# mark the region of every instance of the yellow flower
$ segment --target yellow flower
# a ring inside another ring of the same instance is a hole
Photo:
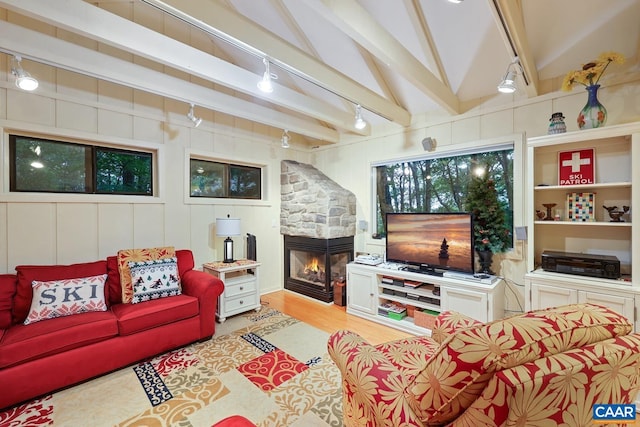
[[[597,60],[584,64],[580,70],[574,70],[567,73],[563,79],[562,90],[566,91],[570,91],[576,83],[588,86],[597,84],[604,72],[606,70],[610,63],[623,64],[625,60],[624,56],[622,54],[615,52],[605,52],[599,55]]]

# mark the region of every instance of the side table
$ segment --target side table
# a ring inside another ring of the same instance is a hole
[[[225,286],[224,292],[218,297],[218,301],[216,313],[216,317],[219,323],[224,322],[227,317],[254,309],[257,311],[260,309],[259,274],[258,274],[260,263],[252,260],[242,259],[229,263],[225,263],[221,261],[217,261],[203,264],[203,268],[204,272],[211,274],[222,280]]]

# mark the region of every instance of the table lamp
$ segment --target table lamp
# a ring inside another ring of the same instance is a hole
[[[240,235],[240,218],[230,218],[228,214],[226,218],[216,218],[216,235],[220,237],[227,237],[224,241],[224,263],[230,263],[234,262],[233,255],[233,241],[230,237]]]

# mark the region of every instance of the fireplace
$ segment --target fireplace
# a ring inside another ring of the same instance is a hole
[[[325,302],[330,302],[334,300],[333,291],[334,283],[344,283],[346,279],[346,265],[353,260],[354,236],[326,239],[284,235],[284,288]]]

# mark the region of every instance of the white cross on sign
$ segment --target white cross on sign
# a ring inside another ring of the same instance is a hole
[[[571,172],[580,172],[580,167],[583,165],[588,165],[592,162],[590,158],[582,159],[580,157],[580,152],[573,152],[571,160],[565,160],[562,162],[562,166],[565,167],[571,166]]]

